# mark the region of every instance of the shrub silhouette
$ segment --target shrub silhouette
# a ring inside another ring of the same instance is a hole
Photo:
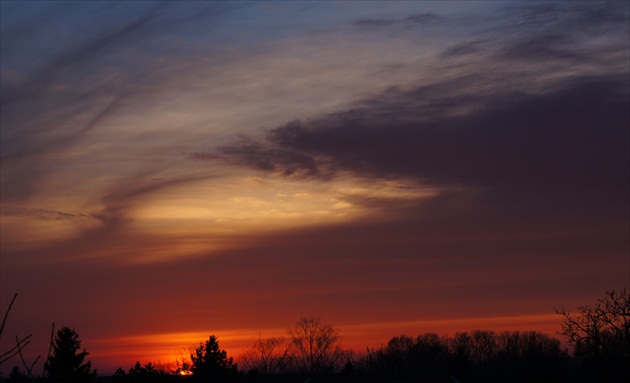
[[[113,377],[112,381],[116,383],[149,383],[165,381],[166,373],[158,369],[150,362],[142,366],[139,361],[126,373],[121,367],[117,369]]]
[[[28,380],[27,376],[23,374],[18,366],[14,366],[11,371],[9,375],[9,382],[14,383],[18,383],[27,382]]]

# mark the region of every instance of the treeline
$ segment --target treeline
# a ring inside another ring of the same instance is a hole
[[[241,358],[242,364],[239,368],[219,346],[218,339],[214,336],[197,347],[191,357],[189,375],[175,376],[164,370],[160,371],[149,364],[143,367],[138,363],[127,373],[120,369],[111,381],[115,383],[173,382],[266,383],[313,382],[360,383],[391,382],[458,382],[462,383],[501,382],[614,382],[627,381],[630,376],[630,358],[601,358],[569,356],[567,350],[562,348],[559,340],[539,332],[529,331],[495,332],[491,330],[476,330],[448,336],[426,333],[415,337],[397,336],[381,347],[367,350],[359,354],[344,350],[338,345],[339,337],[333,326],[320,324],[319,318],[302,318],[296,325],[305,331],[298,334],[288,330],[289,337],[260,339]]]
[[[420,335],[415,338],[400,336],[392,338],[387,345],[376,350],[370,350],[359,360],[358,368],[348,365],[345,371],[362,380],[366,378],[381,380],[402,379],[406,380],[435,379],[447,377],[462,382],[533,382],[550,381],[559,382],[569,376],[567,351],[561,349],[559,341],[544,334],[532,331],[495,333],[489,330],[477,330],[470,332],[458,333],[451,337],[431,333]]]
[[[490,330],[480,330],[458,333],[451,337],[428,333],[413,338],[405,335],[392,338],[386,345],[377,349],[369,349],[361,354],[345,351],[338,345],[339,337],[333,326],[320,324],[319,318],[302,318],[294,328],[290,328],[288,338],[259,339],[249,351],[241,358],[243,365],[242,371],[252,375],[267,378],[272,375],[291,375],[330,376],[337,372],[345,379],[358,380],[384,380],[434,378],[453,376],[464,381],[512,381],[516,382],[537,380],[547,377],[560,377],[568,375],[568,352],[560,348],[560,341],[539,332],[510,332],[496,333]]]
[[[0,365],[16,358],[22,362],[23,370],[16,365],[9,376],[9,382],[91,383],[200,382],[229,383],[285,383],[306,381],[366,383],[385,382],[450,382],[454,383],[501,382],[630,382],[630,295],[626,288],[620,292],[610,291],[593,306],[580,306],[574,314],[563,307],[556,312],[563,317],[562,333],[575,350],[571,357],[556,338],[534,331],[495,332],[491,330],[476,330],[448,336],[427,333],[414,337],[404,335],[392,338],[387,344],[358,354],[342,348],[340,332],[334,326],[323,323],[319,317],[305,317],[287,328],[287,337],[259,338],[247,352],[240,356],[241,368],[220,348],[218,338],[213,335],[189,350],[172,365],[136,364],[128,369],[119,368],[112,377],[97,377],[97,372],[85,358],[90,354],[83,348],[74,329],[62,327],[51,340],[51,346],[45,362],[43,376],[34,376],[33,369],[39,358],[30,364],[25,361],[22,351],[29,343],[31,335],[22,338],[16,337],[16,344],[0,355]],[[12,304],[12,300],[0,327],[0,337]]]

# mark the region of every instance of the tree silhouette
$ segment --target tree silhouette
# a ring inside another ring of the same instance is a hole
[[[288,328],[288,333],[290,337],[289,354],[293,362],[300,372],[307,373],[325,373],[332,372],[336,367],[342,357],[342,350],[338,343],[340,339],[339,331],[330,325],[320,323],[320,317],[303,317],[298,321],[294,327]]]
[[[449,376],[455,376],[463,382],[558,382],[566,372],[565,365],[567,353],[560,349],[560,342],[544,334],[530,331],[522,332],[505,332],[498,334],[490,330],[475,330],[470,333],[456,333],[454,337],[442,336],[432,333],[423,334],[413,338],[404,335],[392,338],[387,345],[376,350],[369,350],[361,364],[365,366],[367,375],[370,379],[389,380],[429,380],[446,381]]]
[[[510,332],[505,331],[497,336],[497,347],[496,358],[488,364],[488,369],[492,371],[497,380],[501,380],[513,382],[544,381],[561,381],[562,375],[567,373],[565,368],[568,354],[566,350],[561,349],[559,340],[539,332],[532,331],[518,332],[520,331]]]
[[[563,322],[562,329],[559,333],[567,337],[570,343],[575,346],[574,355],[584,358],[580,374],[585,381],[594,379],[601,382],[630,381],[630,295],[627,288],[619,292],[613,291],[607,291],[604,298],[598,300],[594,306],[579,306],[576,314],[563,307],[555,312],[563,316]]]
[[[575,354],[581,356],[608,357],[630,357],[630,294],[626,288],[619,292],[611,291],[606,291],[606,297],[598,300],[594,306],[579,306],[575,315],[563,307],[555,311],[564,317],[561,333],[575,346]]]
[[[53,351],[49,357],[45,365],[45,371],[50,382],[79,383],[92,382],[96,374],[96,370],[92,370],[91,362],[84,363],[84,359],[89,353],[84,349],[80,353],[81,343],[79,337],[75,330],[68,327],[64,327],[59,329],[52,345]]]
[[[208,341],[200,343],[196,349],[194,354],[191,354],[192,365],[190,369],[196,381],[207,381],[228,382],[235,381],[237,376],[237,365],[233,363],[233,358],[228,358],[226,351],[220,349],[217,337],[211,334]]]
[[[254,371],[263,375],[270,374],[279,373],[285,368],[287,363],[286,348],[283,347],[285,343],[285,339],[281,337],[275,337],[264,339],[260,337],[253,346],[253,347],[242,355],[242,361],[247,370]]]

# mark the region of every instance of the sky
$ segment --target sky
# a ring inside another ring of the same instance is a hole
[[[236,357],[259,337],[286,335],[286,328],[302,317],[318,316],[341,331],[343,347],[360,351],[385,344],[391,337],[432,332],[443,334],[479,329],[537,330],[554,336],[562,321],[553,309],[592,304],[607,291],[628,287],[630,276],[629,2],[371,1],[303,2],[1,2],[0,49],[1,103],[0,310],[4,313],[14,293],[18,293],[0,343],[0,351],[10,348],[15,335],[34,334],[26,354],[28,360],[47,352],[51,324],[76,328],[94,366],[103,374],[141,362],[169,360],[177,351],[217,334],[221,347]]]

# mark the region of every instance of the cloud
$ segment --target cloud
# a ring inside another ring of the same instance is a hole
[[[568,59],[572,60],[584,58],[581,54],[570,49],[574,42],[564,36],[551,34],[549,35],[541,35],[528,38],[514,42],[504,49],[503,54],[510,58],[522,60],[532,60],[536,61],[545,60],[559,60]]]
[[[546,209],[567,217],[587,219],[588,214],[610,214],[616,203],[627,206],[628,138],[627,20],[615,15],[628,13],[628,6],[615,4],[613,13],[602,4],[568,7],[560,3],[543,5],[508,5],[497,11],[505,17],[470,34],[474,39],[445,47],[434,59],[434,78],[424,77],[405,87],[395,86],[356,102],[347,108],[292,122],[268,130],[264,139],[242,139],[197,156],[271,173],[332,181],[349,173],[359,177],[382,179],[412,179],[418,185],[440,189],[450,202],[441,205],[445,210],[463,200],[480,215],[481,211],[512,212],[523,217],[533,214],[540,220]],[[355,25],[378,28],[401,24],[406,17],[374,17],[354,20]],[[436,197],[420,202],[425,208],[442,200]],[[586,32],[579,27],[587,19],[592,22]],[[472,16],[462,22],[479,21]]]
[[[629,9],[628,5],[620,2],[602,2],[598,3],[585,3],[572,5],[559,3],[510,5],[504,8],[504,22],[492,30],[492,34],[499,32],[503,34],[503,42],[502,54],[510,58],[528,61],[553,60],[590,60],[597,55],[603,55],[611,46],[620,51],[627,47],[627,43]]]
[[[477,41],[472,41],[460,43],[451,46],[444,51],[441,56],[444,58],[460,56],[473,54],[483,52],[484,48],[483,44],[487,42],[486,40],[475,40]]]
[[[356,19],[352,23],[353,25],[364,28],[379,28],[397,26],[407,27],[411,26],[435,24],[441,23],[445,18],[432,12],[425,12],[421,13],[417,13],[402,17],[364,17]]]
[[[277,172],[284,176],[319,177],[325,176],[312,157],[308,155],[294,150],[272,149],[268,148],[255,141],[243,137],[238,145],[225,146],[221,148],[219,154],[197,153],[191,154],[189,158],[203,160],[212,160],[226,158],[234,159],[236,164],[250,165],[259,170],[270,172]]]
[[[575,4],[569,4],[561,2],[533,3],[515,3],[506,5],[503,9],[503,26],[510,30],[538,30],[555,27],[559,30],[574,32],[580,29],[589,33],[596,31],[609,31],[627,24],[628,5],[621,2],[611,1],[603,1],[601,2],[587,2]]]
[[[50,175],[51,158],[59,159],[85,141],[85,137],[104,124],[117,120],[146,107],[151,98],[166,90],[156,85],[164,72],[155,56],[160,54],[153,49],[155,45],[166,44],[168,34],[174,31],[186,32],[193,21],[212,20],[231,9],[222,5],[201,5],[195,9],[173,8],[171,3],[137,4],[123,10],[124,15],[119,15],[121,8],[117,5],[101,3],[44,5],[30,9],[17,6],[3,6],[2,41],[2,95],[0,104],[2,139],[0,148],[3,168],[2,183],[13,187],[1,189],[3,201],[27,202],[38,190],[41,180]],[[99,22],[86,15],[100,14]],[[23,170],[24,164],[29,164],[28,173]],[[82,28],[81,34],[70,29]]]
[[[67,220],[71,219],[90,218],[80,214],[75,214],[59,211],[25,207],[15,206],[2,206],[0,209],[0,216],[33,217],[42,220],[50,221]]]
[[[89,201],[78,210],[100,219],[108,230],[127,225],[133,211],[153,195],[216,176],[220,168],[206,165],[228,165],[294,180],[319,180],[331,184],[345,177],[363,180],[400,180],[418,190],[432,191],[409,196],[346,194],[334,200],[384,212],[379,206],[420,215],[426,213],[472,218],[481,212],[517,211],[521,217],[544,208],[567,213],[593,196],[603,210],[602,194],[609,193],[616,202],[626,186],[617,177],[624,169],[625,152],[617,145],[628,140],[616,116],[623,114],[627,91],[622,84],[627,76],[617,70],[625,62],[618,36],[605,24],[625,25],[603,9],[591,15],[600,26],[586,40],[577,39],[575,22],[595,11],[583,8],[566,13],[556,5],[538,8],[519,7],[502,9],[509,19],[467,35],[464,43],[449,44],[403,67],[405,72],[418,74],[404,77],[405,85],[396,84],[395,77],[370,81],[365,73],[379,73],[386,63],[381,60],[350,85],[361,82],[360,90],[330,108],[264,131],[264,138],[240,136],[230,144],[217,144],[214,150],[203,150],[199,137],[214,139],[212,133],[192,132],[188,151],[172,144],[173,138],[179,138],[177,125],[167,125],[168,135],[146,126],[161,122],[143,117],[139,124],[129,120],[154,111],[146,107],[155,95],[176,84],[185,88],[210,72],[196,69],[214,63],[211,59],[187,66],[191,56],[165,61],[181,70],[172,70],[163,62],[148,63],[154,56],[140,45],[162,43],[168,25],[186,30],[186,20],[199,21],[192,13],[170,17],[165,8],[141,9],[114,26],[105,26],[105,33],[86,36],[50,55],[32,78],[11,84],[26,97],[8,97],[3,112],[3,184],[11,183],[12,188],[3,188],[3,201],[27,201],[31,194],[42,190],[46,177],[62,180],[53,186],[65,193],[68,184],[90,190]],[[218,82],[244,111],[250,105],[251,83],[266,97],[262,105],[282,110],[282,115],[302,115],[301,103],[292,104],[286,94],[310,93],[318,84],[282,81],[299,84],[269,95],[269,83],[259,80],[279,74],[278,69],[303,63],[284,51],[296,40],[284,41],[249,64],[227,73],[228,82]],[[393,25],[437,24],[454,27],[458,19],[431,11],[360,19]],[[317,79],[343,77],[332,69],[338,62],[320,51],[317,38],[306,52],[326,64]],[[74,168],[77,157],[93,164],[79,170],[84,175],[100,174],[85,185],[74,182],[65,168]],[[260,124],[245,118],[237,133],[256,131]],[[220,58],[217,70],[231,60],[244,58],[241,51]],[[30,99],[42,112],[36,116],[20,106]],[[94,85],[85,80],[99,74],[110,74]],[[374,54],[359,50],[359,61],[369,61]],[[597,47],[590,45],[591,37],[604,39]],[[203,123],[214,129],[212,114]],[[52,203],[41,208],[67,210]],[[557,31],[552,27],[560,20],[565,29]],[[324,41],[339,30],[326,30]],[[122,159],[107,157],[114,149]],[[321,92],[314,100],[326,104]],[[225,10],[209,8],[212,16]],[[51,158],[61,164],[51,170]],[[304,76],[297,69],[290,79]],[[339,47],[327,47],[338,56]],[[72,157],[89,145],[82,156]],[[362,62],[350,67],[365,69]],[[594,132],[595,124],[607,127]]]
[[[594,168],[617,168],[624,151],[614,143],[625,138],[623,127],[627,94],[622,77],[585,79],[560,85],[558,89],[545,94],[515,94],[475,95],[447,96],[454,83],[447,83],[405,91],[389,92],[366,101],[364,106],[309,121],[295,121],[269,131],[266,142],[245,141],[221,148],[219,154],[262,170],[271,170],[286,163],[286,167],[301,167],[304,173],[319,176],[318,166],[323,162],[334,169],[345,170],[382,177],[411,177],[431,183],[446,184],[464,183],[477,185],[496,179],[514,182],[521,178],[525,183],[539,177],[547,182],[571,168],[587,172]],[[468,103],[475,105],[473,112],[450,116],[449,110],[466,107]],[[536,169],[536,174],[530,174],[528,169]],[[460,79],[463,88],[467,79]],[[292,156],[300,157],[301,161],[295,161]],[[596,161],[595,166],[589,164],[591,160]],[[606,162],[596,167],[598,161]],[[618,149],[610,152],[611,147]]]
[[[465,219],[472,219],[479,214],[494,218],[495,222],[509,218],[540,221],[548,214],[556,214],[564,220],[587,219],[611,214],[623,220],[614,210],[627,204],[629,162],[628,157],[628,89],[623,77],[611,77],[574,79],[559,82],[551,91],[531,94],[518,93],[449,97],[451,84],[401,91],[392,91],[365,101],[365,106],[307,121],[295,121],[269,131],[265,141],[241,143],[218,149],[215,157],[260,171],[274,172],[278,169],[291,168],[284,175],[299,174],[303,176],[334,180],[336,174],[381,179],[400,179],[415,180],[416,184],[443,190],[448,199],[436,198],[418,201],[424,208],[447,215],[464,201],[469,204]],[[451,115],[448,111],[464,107],[468,102],[474,105],[469,112]],[[430,208],[436,203],[441,209]]]
[[[617,66],[618,69],[626,64],[627,58],[624,54],[627,46],[629,7],[622,2],[606,2],[573,4],[557,2],[536,4],[528,3],[512,3],[495,10],[496,16],[492,22],[471,15],[462,17],[458,21],[464,24],[484,25],[468,34],[467,41],[461,42],[448,46],[442,53],[440,57],[465,60],[474,55],[499,63],[509,62],[520,67],[526,63],[541,71],[548,71],[551,65],[573,71],[581,63],[597,64],[600,68]]]

